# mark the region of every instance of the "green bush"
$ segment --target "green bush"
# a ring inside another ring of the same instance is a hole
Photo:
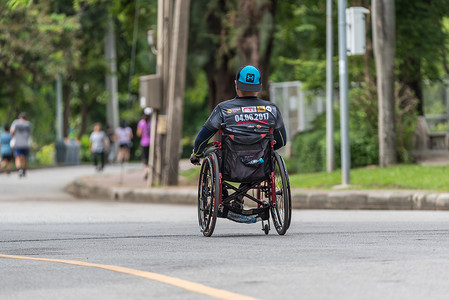
[[[44,145],[38,152],[37,150],[36,157],[37,163],[40,165],[53,165],[55,161],[55,150],[54,143],[50,143],[52,144]]]
[[[326,130],[320,129],[299,133],[294,139],[292,147],[296,163],[293,169],[301,173],[318,172],[326,170]],[[376,140],[371,136],[362,134],[365,132],[359,130],[357,131],[350,129],[349,136],[349,141],[351,161],[351,167],[361,167],[378,163],[378,145]],[[334,133],[334,151],[335,167],[340,169],[341,163],[341,158],[340,154],[341,148],[341,141],[340,130],[336,129]]]
[[[90,140],[89,135],[86,134],[82,136],[80,141],[81,149],[80,157],[81,161],[85,162],[89,162],[92,161],[92,157],[90,149]]]
[[[377,96],[375,89],[363,87],[358,87],[352,88],[350,94],[349,117],[349,138],[351,162],[351,168],[355,168],[370,165],[377,165],[379,161],[378,122]],[[292,142],[293,162],[289,162],[291,172],[297,171],[303,173],[324,171],[326,167],[326,115],[322,114],[315,119],[313,123],[314,129],[309,131],[300,133],[295,136]],[[416,124],[416,118],[415,109],[416,103],[413,96],[408,93],[398,93],[396,96],[396,121],[398,161],[408,163],[412,160],[409,152],[412,147],[412,139]],[[341,145],[339,115],[337,111],[334,111],[335,120],[334,125],[334,141],[335,167],[340,169],[341,163],[340,153]]]
[[[325,136],[326,132],[321,129],[313,130],[314,131],[303,132],[299,134],[294,138],[292,146],[292,151],[294,154],[294,162],[287,167],[289,172],[293,173],[294,171],[303,172],[317,172],[323,170],[323,162],[325,165],[326,156],[325,147],[321,144],[326,141]]]

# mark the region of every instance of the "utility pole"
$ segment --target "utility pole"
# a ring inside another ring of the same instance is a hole
[[[116,71],[117,73],[116,50],[115,37],[113,19],[109,14],[107,27],[106,31],[104,51],[105,53],[105,58],[109,68],[108,72],[106,75],[106,88],[108,92],[109,96],[109,101],[107,105],[107,123],[113,128],[117,128],[119,123],[118,100],[118,95],[117,78]]]
[[[341,157],[342,179],[342,185],[345,186],[350,184],[350,159],[349,136],[349,128],[348,89],[348,65],[346,39],[346,12],[347,0],[338,0],[338,33],[339,37],[338,41],[339,49],[339,76],[340,98],[340,120],[341,142]]]
[[[151,126],[149,160],[149,171],[147,185],[151,187],[161,182],[162,158],[162,154],[164,150],[165,138],[165,133],[160,130],[162,126],[158,121],[163,120],[166,108],[165,99],[164,99],[167,83],[164,79],[165,78],[164,74],[168,74],[168,68],[163,67],[167,64],[168,60],[167,54],[169,49],[169,37],[171,18],[171,1],[163,0],[158,0],[157,27],[157,41],[156,47],[157,51],[156,56],[156,78],[158,78],[159,93],[156,93],[156,97],[161,99],[155,99],[158,104],[154,109],[151,119]]]
[[[327,0],[326,3],[326,67],[327,71],[326,80],[326,138],[327,172],[332,172],[335,166],[334,151],[334,131],[333,100],[333,35],[332,0]]]
[[[167,150],[166,148],[167,136],[167,118],[169,102],[168,96],[168,92],[170,73],[169,65],[170,59],[170,48],[173,46],[171,36],[173,20],[173,0],[159,0],[161,5],[160,8],[162,10],[163,20],[163,26],[158,33],[161,33],[161,42],[162,46],[159,60],[161,63],[161,69],[162,93],[162,105],[161,114],[158,118],[158,132],[156,150],[156,163],[155,167],[156,179],[155,184],[163,184],[163,172],[167,162],[165,161],[166,157],[165,154]]]
[[[165,167],[163,171],[162,178],[164,185],[176,185],[178,182],[178,171],[180,155],[180,142],[182,135],[183,104],[184,100],[185,76],[189,18],[189,12],[190,0],[176,0],[174,10],[174,20],[172,34],[172,39],[170,55],[170,66],[168,86],[168,105],[167,134],[167,144],[165,154]]]
[[[150,107],[154,109],[151,118],[150,149],[149,150],[149,169],[147,185],[150,187],[162,184],[162,171],[163,169],[166,149],[167,131],[166,121],[167,117],[168,99],[168,87],[170,52],[170,38],[172,18],[172,0],[158,0],[157,29],[157,40],[156,49],[154,49],[154,40],[153,31],[148,31],[148,42],[152,52],[157,55],[156,66],[156,74],[147,75],[139,77],[139,84],[140,104],[141,108]]]
[[[56,84],[57,105],[57,111],[56,115],[57,123],[57,135],[56,140],[60,142],[63,138],[63,128],[62,107],[62,78],[60,74],[57,75]]]
[[[148,186],[161,185],[173,185],[177,184],[180,153],[180,143],[182,131],[183,104],[185,81],[185,71],[186,63],[190,0],[158,0],[157,56],[156,74],[140,77],[140,87],[141,107],[149,106],[154,108],[152,119],[152,129],[149,156],[150,171],[148,178]],[[148,41],[153,41],[151,35]]]

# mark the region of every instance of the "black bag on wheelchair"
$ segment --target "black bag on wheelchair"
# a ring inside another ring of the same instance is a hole
[[[270,141],[271,139],[269,133],[256,136],[245,136],[223,135],[222,138],[222,175],[225,180],[237,182],[254,182],[263,180],[269,177],[271,170],[271,154]]]

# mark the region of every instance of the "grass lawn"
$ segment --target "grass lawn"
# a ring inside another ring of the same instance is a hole
[[[375,167],[371,167],[356,169],[352,169],[350,173],[351,183],[350,189],[414,189],[444,191],[449,191],[449,166],[431,166],[409,165],[398,165],[385,168]],[[323,172],[318,173],[296,174],[290,174],[290,178],[291,188],[327,189],[331,189],[335,186],[341,184],[341,169],[331,173]],[[197,185],[200,167],[181,172],[182,175],[190,185]]]
[[[350,173],[351,183],[350,189],[414,189],[444,191],[449,191],[449,166],[431,166],[409,165],[397,165],[385,168],[372,167],[356,169],[352,169]],[[318,173],[300,174],[296,174],[290,175],[291,187],[302,188],[332,189],[333,186],[341,184],[341,169],[330,173],[322,172]]]

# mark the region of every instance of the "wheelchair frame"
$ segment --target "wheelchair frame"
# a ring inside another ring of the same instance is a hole
[[[270,131],[271,171],[269,175],[264,179],[258,181],[247,183],[241,183],[240,187],[236,187],[223,178],[220,159],[222,150],[223,132],[221,126],[219,130],[220,140],[208,145],[214,145],[215,147],[207,149],[204,153],[204,159],[201,168],[198,189],[198,218],[200,229],[204,236],[208,237],[212,235],[214,230],[217,218],[227,218],[240,223],[254,223],[260,220],[262,221],[262,229],[266,235],[269,233],[270,225],[269,219],[271,214],[273,224],[276,230],[279,235],[284,235],[290,226],[291,220],[291,195],[288,174],[283,159],[274,149],[275,142],[272,137],[272,128]],[[256,204],[257,208],[243,209],[232,206],[232,201],[236,201],[240,195],[250,200]],[[229,189],[234,193],[228,194]],[[248,193],[253,190],[253,194]]]

